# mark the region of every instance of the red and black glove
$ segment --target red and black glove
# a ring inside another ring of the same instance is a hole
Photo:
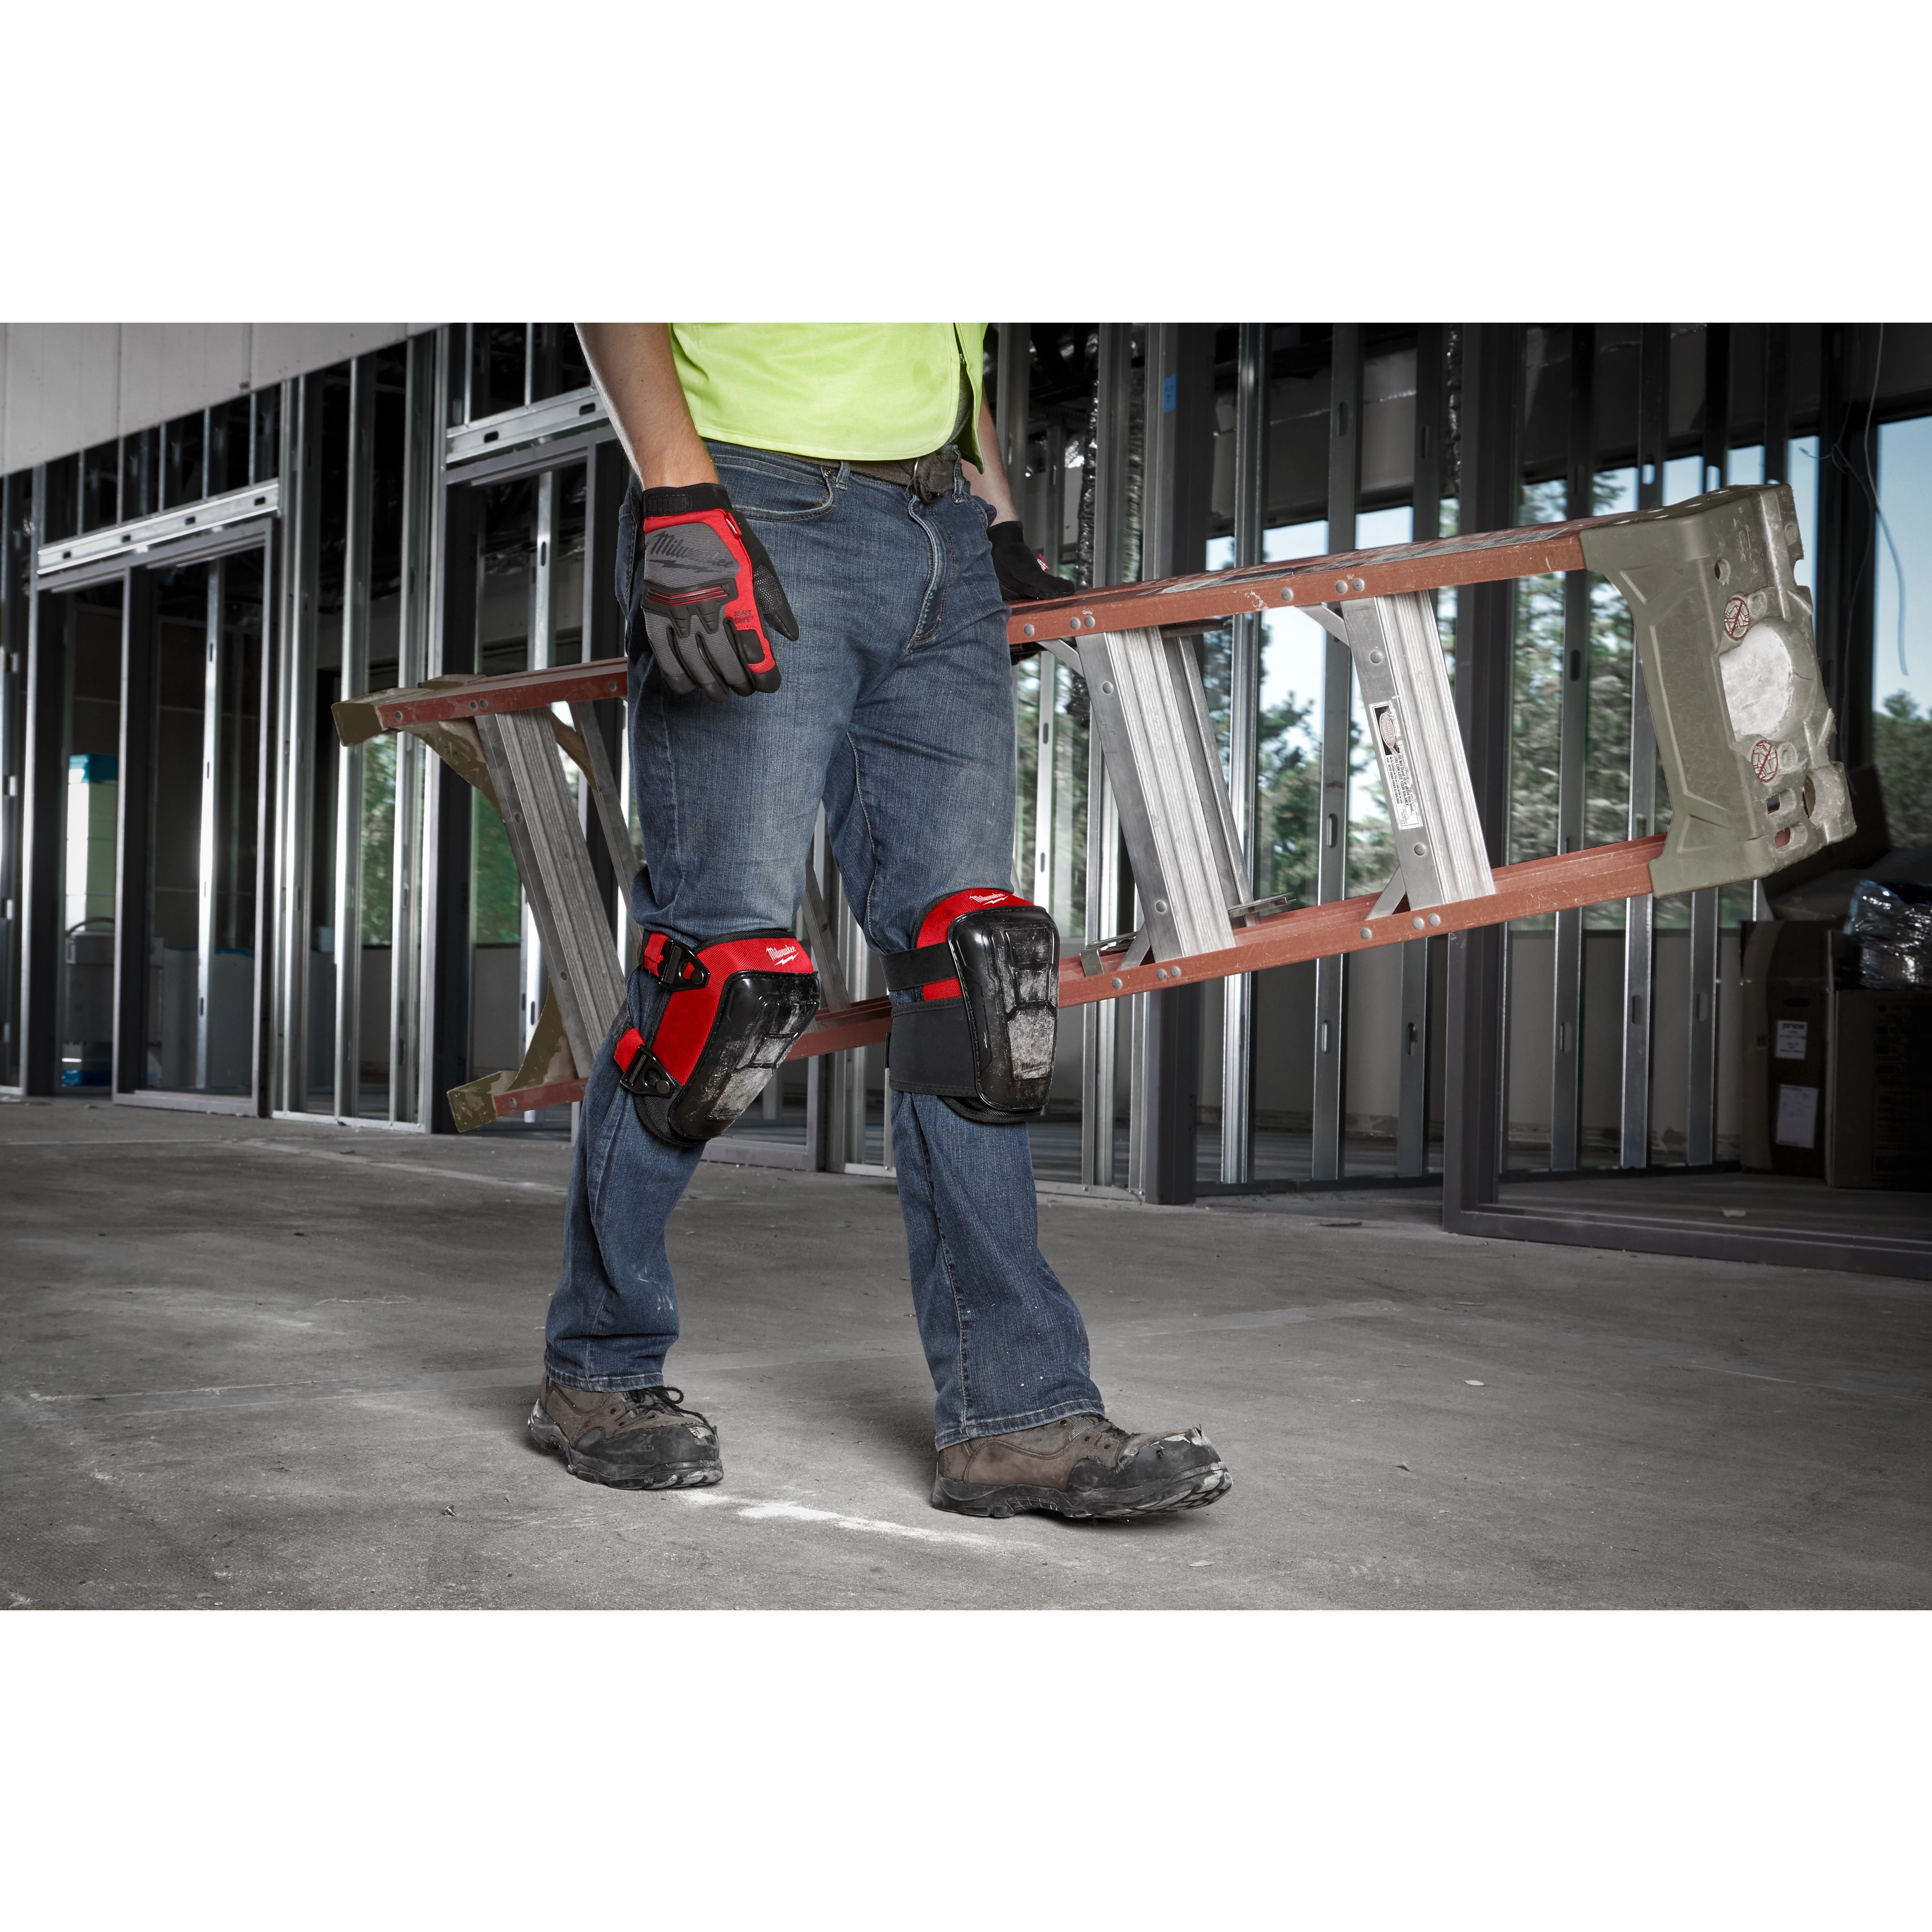
[[[1078,586],[1072,581],[1049,574],[1025,539],[1022,526],[1017,520],[992,524],[988,532],[1001,596],[1009,603],[1078,596]]]
[[[699,689],[713,700],[778,689],[782,681],[770,632],[796,640],[800,626],[759,537],[733,512],[725,488],[713,483],[644,490],[636,562],[636,613],[668,687],[680,695]]]

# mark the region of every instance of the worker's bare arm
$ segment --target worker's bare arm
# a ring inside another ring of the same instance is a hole
[[[710,455],[695,430],[672,357],[667,325],[662,323],[581,323],[575,325],[592,373],[631,462],[644,488],[678,488],[718,481]]]
[[[962,467],[972,494],[989,503],[994,508],[995,522],[1018,521],[1020,518],[1004,472],[992,411],[982,401],[978,430],[978,443],[986,466],[981,470],[962,458]]]

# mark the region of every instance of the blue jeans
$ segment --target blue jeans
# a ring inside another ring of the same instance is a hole
[[[734,930],[791,925],[820,799],[846,896],[874,950],[908,949],[919,915],[936,898],[968,886],[1009,886],[1013,824],[1014,729],[1005,614],[986,541],[987,511],[964,488],[934,502],[847,469],[717,443],[711,452],[736,509],[764,540],[800,623],[798,640],[775,640],[783,682],[776,693],[716,702],[667,691],[646,648],[630,666],[630,718],[646,863],[631,887],[638,922],[694,945]],[[1087,1335],[1078,1310],[1039,1251],[1030,1149],[1025,1126],[969,1123],[933,1096],[892,1092],[890,1118],[917,1323],[935,1388],[938,1447],[1103,1408],[1089,1374]],[[586,1083],[573,1166],[562,1274],[546,1321],[545,1369],[556,1382],[583,1389],[620,1390],[660,1385],[680,1322],[664,1244],[664,1227],[700,1157],[648,1136],[621,1087],[608,1039]],[[663,994],[655,980],[634,970],[628,993],[634,1023],[646,1030]]]

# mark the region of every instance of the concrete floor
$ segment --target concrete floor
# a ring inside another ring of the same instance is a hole
[[[1088,1316],[1096,1379],[1128,1426],[1204,1424],[1235,1471],[1233,1492],[1212,1510],[1134,1526],[969,1522],[928,1508],[931,1398],[908,1309],[902,1232],[890,1182],[706,1165],[672,1229],[686,1324],[671,1376],[720,1426],[728,1474],[720,1489],[669,1496],[614,1493],[574,1480],[524,1437],[557,1246],[568,1151],[555,1142],[438,1139],[74,1101],[0,1106],[0,1600],[17,1606],[1922,1606],[1932,1603],[1932,1286],[1895,1280],[1448,1238],[1426,1192],[1238,1199],[1171,1210],[1044,1198],[1042,1244]]]

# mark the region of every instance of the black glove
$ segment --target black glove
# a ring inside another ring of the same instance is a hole
[[[1002,596],[1008,603],[1078,596],[1079,588],[1074,582],[1048,574],[1025,540],[1022,525],[1016,520],[993,524],[988,532],[997,576]]]
[[[634,573],[634,610],[668,686],[680,695],[700,688],[710,698],[778,690],[781,680],[769,629],[796,640],[800,627],[760,539],[735,515],[722,484],[703,484],[644,490]]]

